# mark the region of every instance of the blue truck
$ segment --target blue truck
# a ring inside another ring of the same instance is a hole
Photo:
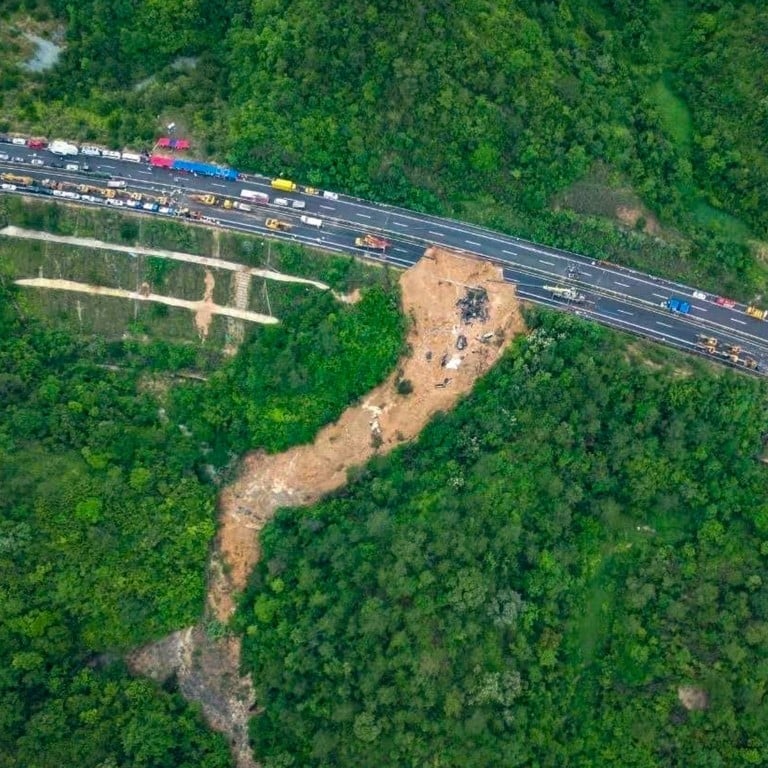
[[[691,307],[690,303],[680,298],[672,297],[660,303],[660,306],[672,312],[680,314],[689,314]]]

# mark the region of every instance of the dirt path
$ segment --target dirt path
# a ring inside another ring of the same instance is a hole
[[[202,265],[206,267],[234,271],[245,271],[254,276],[274,281],[309,285],[322,290],[328,290],[329,286],[319,281],[287,275],[276,271],[254,268],[230,261],[167,250],[137,246],[125,246],[95,239],[55,235],[50,233],[10,226],[0,229],[0,235],[19,238],[56,242],[76,246],[134,254],[155,256]]]
[[[211,273],[206,273],[206,291],[202,301],[193,301],[155,294],[94,285],[61,279],[33,278],[18,279],[14,282],[19,285],[68,291],[123,298],[139,301],[150,301],[188,309],[196,313],[196,321],[199,330],[207,332],[211,314],[217,314],[263,324],[275,324],[279,322],[277,318],[245,310],[217,305],[212,302],[213,279]]]
[[[320,432],[313,445],[300,446],[278,455],[252,454],[245,458],[239,479],[221,495],[219,528],[210,565],[206,620],[228,621],[234,611],[236,600],[259,556],[258,533],[280,506],[309,504],[346,482],[347,470],[368,460],[375,452],[385,453],[405,441],[413,439],[437,411],[450,409],[496,361],[513,336],[525,330],[513,286],[504,283],[500,268],[431,248],[417,265],[401,275],[403,307],[412,324],[407,338],[412,355],[400,361],[400,368],[337,421]],[[128,660],[133,669],[161,679],[175,671],[183,694],[200,702],[209,722],[229,735],[239,768],[250,768],[255,765],[247,743],[247,720],[256,703],[250,679],[239,677],[239,642],[236,638],[214,641],[197,627],[136,651]],[[456,302],[466,296],[468,286],[483,288],[487,293],[487,319],[464,323]],[[404,396],[396,393],[397,382],[408,380],[414,391]]]
[[[195,317],[195,324],[200,335],[201,339],[206,339],[208,335],[213,314],[215,313],[216,306],[213,301],[213,291],[215,287],[215,279],[210,269],[206,269],[204,281],[204,295],[201,302],[199,302]],[[228,315],[228,322],[232,321]],[[243,309],[238,306],[237,309]]]

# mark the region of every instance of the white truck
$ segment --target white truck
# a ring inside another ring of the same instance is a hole
[[[262,192],[244,189],[240,192],[240,196],[244,199],[252,201],[253,203],[265,205],[269,203],[269,196]]]
[[[121,159],[125,161],[135,162],[136,163],[140,163],[142,159],[140,154],[135,152],[127,151],[123,151],[121,154]]]
[[[320,229],[323,223],[322,219],[315,217],[303,215],[300,218],[301,223],[310,226]]]
[[[76,156],[80,153],[77,145],[61,140],[56,139],[48,146],[48,150],[54,154],[62,156]]]

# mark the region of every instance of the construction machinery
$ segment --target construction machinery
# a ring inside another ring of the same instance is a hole
[[[391,244],[387,240],[370,234],[366,234],[355,238],[355,245],[358,247],[370,248],[384,251]]]
[[[9,173],[0,174],[0,179],[5,182],[22,186],[29,186],[33,185],[33,180],[31,177],[19,176]]]
[[[718,341],[715,337],[711,337],[704,334],[699,334],[696,339],[696,346],[711,354],[714,354],[718,345]]]
[[[251,212],[252,210],[251,205],[234,200],[229,199],[225,199],[223,203],[223,208],[229,210],[239,210],[245,212]]]
[[[210,194],[201,195],[197,194],[194,194],[189,196],[191,200],[201,203],[205,205],[213,206],[217,204],[217,199],[214,195]]]
[[[580,304],[585,302],[586,298],[583,294],[579,293],[575,288],[567,286],[544,286],[544,290],[549,292],[553,296],[566,301]]]
[[[290,230],[292,226],[289,222],[273,218],[267,218],[265,222],[265,226],[269,229],[279,231],[286,231]]]

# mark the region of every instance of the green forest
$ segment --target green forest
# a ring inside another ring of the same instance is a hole
[[[768,8],[761,3],[718,0],[518,0],[508,3],[473,0],[457,4],[431,0],[414,8],[403,2],[296,0],[290,2],[131,0],[14,0],[3,4],[10,55],[0,62],[0,130],[13,129],[140,147],[149,146],[171,119],[194,143],[196,153],[232,163],[242,169],[292,176],[307,183],[466,218],[542,241],[681,278],[747,299],[766,289],[768,282],[758,244],[768,233],[768,161],[764,113],[768,90],[760,59],[768,22]],[[58,66],[35,75],[20,67],[29,49],[17,33],[29,28],[61,34],[64,49]]]
[[[452,413],[439,414],[416,441],[353,471],[345,488],[309,508],[281,510],[261,534],[262,557],[229,628],[243,639],[243,671],[252,674],[258,700],[250,731],[255,754],[264,768],[331,766],[724,768],[768,765],[768,506],[766,384],[566,316],[530,310],[529,329]],[[768,6],[755,0],[426,0],[416,4],[395,0],[6,0],[0,4],[0,130],[144,149],[174,121],[199,158],[471,221],[748,300],[768,295],[768,81],[764,64]],[[275,288],[280,326],[251,329],[236,356],[173,335],[162,311],[105,335],[81,333],[70,317],[13,286],[25,245],[0,244],[0,768],[232,768],[229,745],[180,694],[173,677],[161,686],[131,674],[122,659],[128,650],[195,623],[201,616],[218,495],[249,448],[276,452],[307,441],[392,371],[405,347],[406,320],[393,274],[344,259],[221,232],[220,245],[232,260],[323,280],[338,291],[363,290],[359,304],[342,304],[328,292]],[[212,230],[1,196],[0,224],[211,254]],[[23,64],[35,50],[25,32],[55,40],[63,52],[53,68],[33,73]],[[177,279],[166,261],[146,264],[153,285]]]
[[[204,728],[199,712],[181,700],[171,680],[167,691],[131,677],[118,661],[122,652],[196,622],[202,611],[209,546],[215,531],[215,498],[219,485],[229,477],[235,457],[252,447],[273,451],[312,439],[316,431],[389,373],[402,349],[404,327],[397,290],[382,270],[347,269],[351,282],[367,281],[361,301],[354,306],[337,303],[328,293],[311,292],[294,298],[293,310],[279,326],[253,331],[237,356],[227,363],[201,346],[175,345],[160,338],[144,340],[84,336],[31,315],[26,295],[10,285],[7,264],[0,267],[0,625],[0,767],[19,768],[70,765],[98,768],[217,768],[231,765],[227,741]],[[204,382],[169,384],[175,373],[192,370],[208,374]],[[316,257],[318,272],[334,266],[341,287],[345,260]]]
[[[251,721],[255,751],[267,766],[558,766],[697,767],[765,765],[768,760],[765,695],[768,678],[768,586],[764,580],[768,544],[768,479],[761,459],[766,428],[766,387],[760,382],[665,356],[573,318],[545,313],[528,316],[533,328],[454,412],[434,420],[417,443],[367,465],[344,490],[309,509],[283,510],[262,536],[263,555],[237,619],[264,713]],[[695,696],[690,710],[680,701],[687,691]]]

